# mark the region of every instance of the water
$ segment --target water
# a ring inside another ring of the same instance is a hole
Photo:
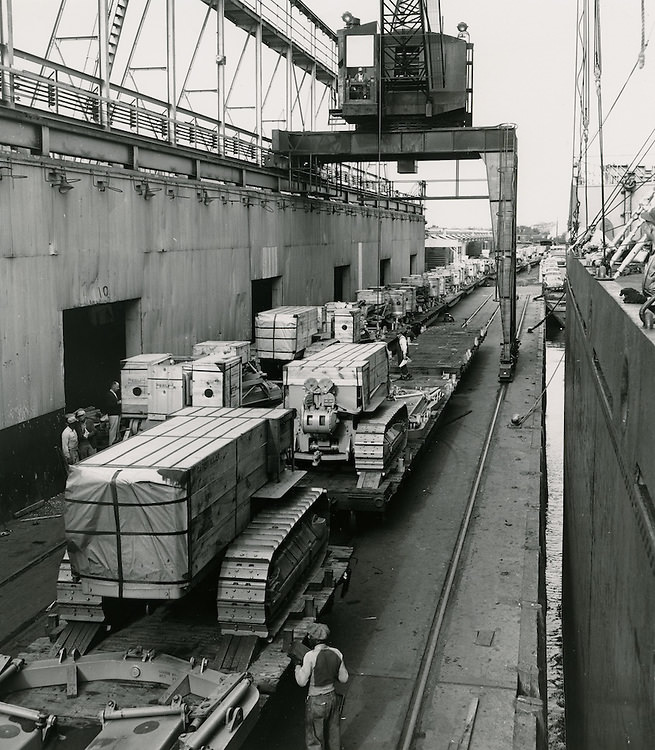
[[[563,514],[564,382],[564,332],[558,332],[548,339],[546,349],[546,369],[547,395],[546,420],[546,451],[548,494],[546,521],[546,594],[547,598],[546,631],[549,750],[566,750],[564,715],[564,688],[562,658],[562,623],[561,618]]]

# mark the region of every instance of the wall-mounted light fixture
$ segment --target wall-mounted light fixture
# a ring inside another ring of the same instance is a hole
[[[53,188],[57,188],[59,193],[66,194],[75,188],[72,183],[80,181],[80,178],[72,179],[68,179],[64,170],[62,169],[49,169],[46,174],[46,180]]]
[[[203,188],[198,190],[196,194],[199,202],[205,205],[209,205],[213,201],[218,198],[210,196],[207,190]]]
[[[141,181],[136,181],[134,184],[134,188],[137,193],[138,194],[144,197],[145,200],[149,200],[156,195],[156,192],[160,192],[161,188],[151,188],[147,180],[143,180]]]
[[[28,175],[21,175],[13,174],[13,166],[10,162],[9,164],[0,165],[0,182],[3,178],[3,176],[7,176],[12,179],[26,179]]]
[[[109,175],[102,175],[93,178],[93,184],[100,192],[104,192],[107,190],[123,193],[123,190],[119,188],[110,185]]]
[[[166,196],[171,200],[180,199],[189,199],[189,196],[185,195],[181,195],[179,191],[179,186],[175,185],[170,185],[166,187],[165,192]]]

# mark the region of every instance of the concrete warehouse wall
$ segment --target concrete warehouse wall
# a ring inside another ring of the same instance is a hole
[[[410,272],[410,255],[415,254],[418,269],[424,262],[424,218],[382,209],[381,249],[378,255],[378,213],[375,209],[228,186],[115,170],[109,176],[109,189],[101,190],[108,171],[84,164],[26,157],[12,160],[12,178],[6,170],[0,183],[0,400],[0,517],[7,504],[24,504],[62,472],[54,448],[59,439],[60,421],[65,405],[63,310],[125,301],[127,355],[160,351],[189,356],[194,343],[205,339],[251,339],[251,280],[278,278],[275,304],[319,304],[333,298],[334,266],[350,266],[351,290],[377,283],[379,259],[389,259],[394,281]],[[46,179],[52,167],[64,167],[73,189],[63,194]],[[147,178],[154,194],[148,201],[135,189]],[[208,203],[198,201],[198,187],[206,188]]]
[[[650,748],[655,734],[655,629],[652,622],[655,609],[655,465],[652,440],[655,421],[655,400],[652,395],[655,369],[655,331],[642,329],[636,305],[623,306],[616,282],[597,282],[576,259],[568,260],[567,339],[565,413],[565,511],[563,623],[564,627],[567,745],[578,750],[614,750],[619,747]]]

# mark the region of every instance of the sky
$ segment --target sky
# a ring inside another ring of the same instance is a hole
[[[576,48],[576,7],[585,4],[583,0],[427,0],[433,20],[441,9],[445,32],[456,36],[457,22],[466,21],[474,48],[473,103],[473,126],[495,126],[504,123],[516,124],[518,141],[518,185],[517,222],[524,225],[551,223],[553,232],[563,232],[567,224],[573,156],[578,150],[574,135]],[[655,48],[646,50],[644,69],[636,69],[611,114],[605,117],[603,144],[605,163],[629,164],[655,124],[655,106],[650,93],[655,90]],[[640,0],[601,0],[602,90],[603,113],[608,112],[635,65],[640,49]],[[37,54],[43,55],[58,6],[58,0],[13,0],[17,46]],[[427,224],[445,227],[489,227],[491,220],[488,201],[427,201],[426,210]],[[244,33],[226,23],[228,65],[242,68],[230,93],[235,112],[252,119],[252,61],[241,61]],[[334,30],[343,26],[342,15],[347,10],[365,22],[379,20],[380,0],[304,0],[306,4]],[[178,77],[183,70],[182,57],[192,55],[195,38],[191,25],[199,26],[207,6],[200,0],[176,0],[178,38],[185,53],[179,53]],[[164,1],[158,0],[149,20],[150,34],[133,65],[154,66],[165,64],[165,26],[163,22]],[[453,162],[421,163],[417,179],[428,181],[428,195],[444,191],[438,180],[452,179],[456,170]],[[83,14],[93,20],[97,7],[95,0],[68,0],[69,12],[83,32]],[[209,31],[200,69],[215,71],[215,39]],[[486,179],[482,161],[462,162],[461,177]],[[139,72],[133,86],[143,90],[158,76],[165,85],[164,73],[151,70]],[[645,36],[650,37],[655,19],[655,0],[645,0]],[[597,103],[592,81],[590,104],[590,137],[597,132]],[[588,151],[591,164],[599,162],[598,138]],[[471,183],[471,193],[485,193],[485,182]],[[286,5],[287,0],[264,0],[264,6]],[[641,162],[650,167],[655,161],[650,152]],[[281,107],[282,98],[272,94],[273,105]],[[411,192],[413,186],[399,183],[397,188]],[[390,166],[386,175],[392,179],[398,177]],[[272,119],[268,127],[285,127]],[[207,110],[214,115],[217,106],[213,102]],[[275,65],[270,55],[264,65]],[[133,0],[135,7],[146,0]],[[254,129],[251,121],[243,126]]]

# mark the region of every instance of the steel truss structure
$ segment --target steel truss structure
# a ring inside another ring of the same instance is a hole
[[[272,126],[312,128],[331,105],[336,77],[336,50],[334,33],[300,0],[147,0],[63,0],[45,4],[42,22],[51,27],[44,56],[34,49],[19,49],[16,42],[21,33],[19,6],[12,0],[0,0],[0,58],[1,96],[3,105],[38,108],[53,114],[160,139],[174,144],[195,145],[239,158],[258,157],[266,145]],[[28,47],[32,38],[23,31]]]

